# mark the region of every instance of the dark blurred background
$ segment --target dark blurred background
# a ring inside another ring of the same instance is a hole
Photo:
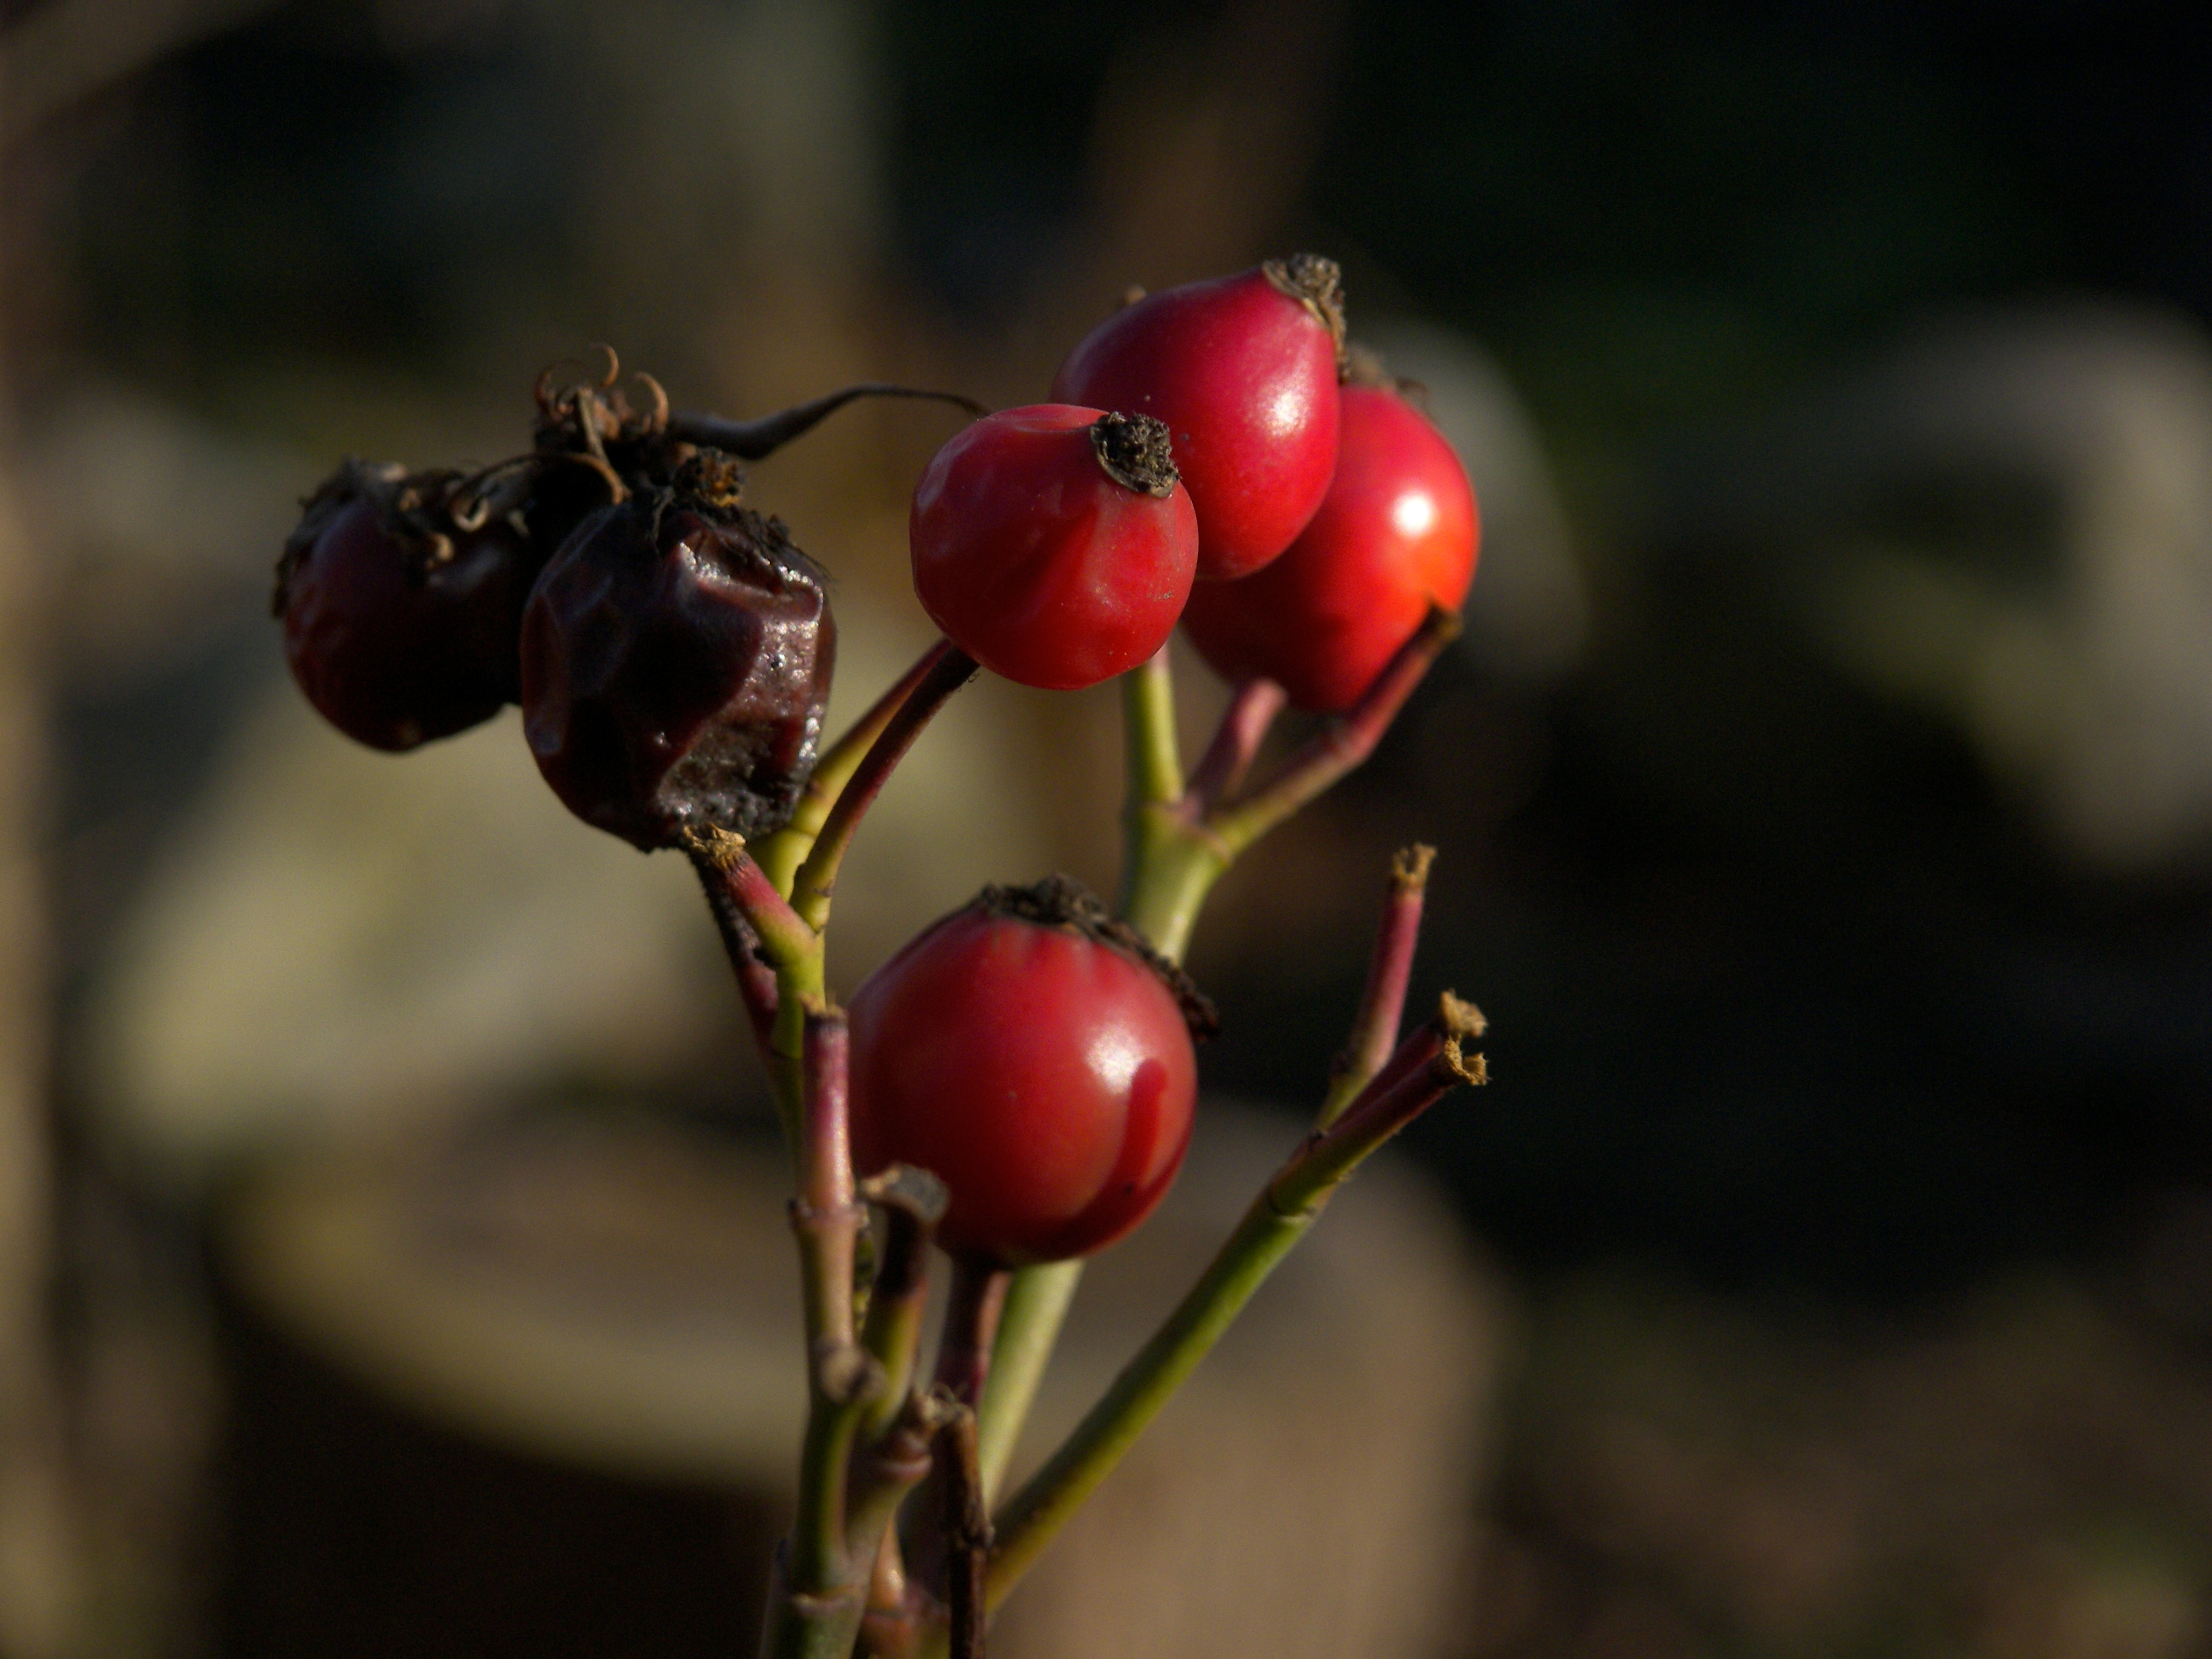
[[[1467,632],[1365,770],[1231,873],[1192,954],[1227,1024],[1204,1064],[1223,1097],[1310,1101],[1354,1000],[1382,869],[1407,839],[1442,848],[1418,981],[1481,1002],[1494,1083],[1408,1137],[1476,1245],[1487,1382],[1467,1388],[1462,1589],[1422,1644],[1451,1654],[2183,1655],[2212,1650],[2212,114],[2206,55],[2167,8],[2122,3],[1660,6],[1297,0],[1223,5],[664,0],[0,0],[0,1655],[341,1651],[301,1544],[379,1467],[444,1503],[635,1515],[612,1550],[703,1536],[708,1469],[592,1474],[621,1491],[514,1497],[562,1465],[449,1411],[340,1293],[277,1271],[294,1224],[234,1223],[306,1162],[526,1120],[675,1125],[719,1155],[757,1132],[761,1094],[685,877],[566,821],[521,762],[511,718],[400,764],[351,752],[295,705],[265,611],[268,570],[297,500],[338,455],[489,460],[521,447],[537,370],[605,340],[688,404],[752,414],[854,379],[902,379],[1024,403],[1114,298],[1310,247],[1345,263],[1354,325],[1419,381],[1475,478],[1486,532]],[[981,685],[935,728],[854,856],[837,939],[843,983],[985,879],[1113,875],[1114,701]],[[903,502],[946,417],[890,404],[857,409],[757,471],[753,495],[837,574],[848,714],[928,639],[904,582]],[[299,1448],[375,1436],[319,1509]],[[1192,743],[1223,693],[1182,661]],[[499,1565],[438,1593],[506,1607]]]

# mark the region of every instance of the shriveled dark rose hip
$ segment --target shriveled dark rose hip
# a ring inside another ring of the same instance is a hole
[[[738,464],[711,449],[687,459],[669,488],[642,489],[586,519],[550,562],[532,597],[522,629],[522,696],[527,740],[548,784],[578,817],[646,850],[682,845],[688,833],[714,828],[753,838],[787,819],[813,763],[834,665],[835,631],[822,572],[792,544],[781,524],[742,507]]]
[[[447,514],[459,477],[349,463],[317,490],[279,561],[274,611],[283,624],[287,661],[308,701],[340,731],[369,746],[397,752],[474,726],[518,696],[520,622],[537,565],[526,538],[504,518],[462,532]]]

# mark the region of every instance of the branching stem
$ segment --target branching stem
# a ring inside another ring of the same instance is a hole
[[[1280,686],[1261,679],[1240,686],[1188,787],[1181,775],[1173,686],[1165,648],[1121,680],[1127,784],[1124,854],[1117,910],[1172,961],[1181,961],[1206,896],[1242,850],[1364,758],[1437,656],[1458,630],[1457,618],[1438,610],[1401,652],[1357,707],[1328,726],[1288,763],[1274,781],[1243,804],[1230,805],[1287,699]],[[1010,1288],[990,1378],[978,1410],[981,1472],[987,1490],[995,1493],[1012,1455],[1083,1272],[1080,1260],[1021,1269]]]
[[[1440,1018],[1407,1041],[1426,1055],[1388,1091],[1370,1085],[1330,1129],[1310,1134],[1273,1177],[1189,1293],[1048,1463],[1009,1501],[1001,1513],[987,1584],[987,1602],[994,1609],[1211,1348],[1274,1267],[1304,1234],[1350,1170],[1457,1083],[1482,1081],[1480,1068],[1462,1060],[1457,1035]]]
[[[799,866],[811,850],[836,799],[883,731],[917,688],[956,647],[941,637],[819,757],[788,822],[755,847],[753,854],[779,891],[789,896]]]
[[[978,672],[975,660],[956,647],[948,647],[941,654],[933,653],[927,670],[883,726],[830,808],[813,845],[794,876],[792,890],[794,909],[804,923],[818,932],[827,923],[837,872],[860,823],[894,769],[933,716]]]

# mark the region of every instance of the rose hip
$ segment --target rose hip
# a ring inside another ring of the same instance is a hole
[[[1455,611],[1463,601],[1476,564],[1479,527],[1474,498],[1457,456],[1430,422],[1391,386],[1346,386],[1340,452],[1334,482],[1319,511],[1287,552],[1260,573],[1231,583],[1200,583],[1184,615],[1186,632],[1208,662],[1233,682],[1262,676],[1282,684],[1294,704],[1311,711],[1337,713],[1353,705],[1435,606]]]
[[[1058,404],[1006,410],[967,427],[941,448],[916,486],[909,524],[915,587],[923,607],[951,641],[991,670],[1028,686],[1063,690],[1093,684],[1139,665],[1168,640],[1191,588],[1199,538],[1190,497],[1179,483],[1165,429],[1159,422]]]
[[[369,746],[397,752],[465,730],[489,718],[518,693],[517,643],[521,612],[537,564],[521,532],[502,518],[463,532],[448,516],[459,475],[347,464],[312,495],[279,562],[273,610],[283,623],[287,661],[307,700],[341,732]]]
[[[1310,518],[1328,489],[1337,453],[1339,373],[1343,332],[1342,294],[1337,265],[1316,255],[1298,255],[1234,276],[1170,289],[1143,297],[1099,324],[1070,353],[1054,380],[1056,401],[1157,416],[1169,427],[1177,463],[1196,510],[1200,538],[1197,574],[1201,580],[1230,580],[1255,571],[1279,555]]]
[[[584,520],[548,565],[532,597],[522,629],[522,696],[526,738],[546,781],[577,816],[645,849],[681,845],[690,833],[715,828],[750,838],[777,828],[789,815],[812,764],[834,665],[836,632],[820,569],[793,546],[782,525],[741,506],[742,471],[720,452],[705,450],[686,460],[669,488],[642,489]]]
[[[865,1175],[897,1162],[931,1170],[949,1188],[950,1204],[937,1236],[948,1252],[999,1266],[1013,1266],[1091,1254],[1135,1227],[1165,1194],[1187,1151],[1197,1084],[1191,1021],[1210,1030],[1211,1011],[1188,985],[1148,959],[1140,943],[1071,882],[1057,878],[1025,890],[994,889],[930,927],[871,975],[851,999],[851,1130],[856,1169]]]

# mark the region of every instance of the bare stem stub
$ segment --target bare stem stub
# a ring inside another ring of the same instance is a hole
[[[1181,478],[1172,459],[1170,434],[1165,423],[1148,415],[1105,414],[1089,428],[1094,451],[1103,469],[1117,483],[1132,490],[1161,499],[1170,496]]]

